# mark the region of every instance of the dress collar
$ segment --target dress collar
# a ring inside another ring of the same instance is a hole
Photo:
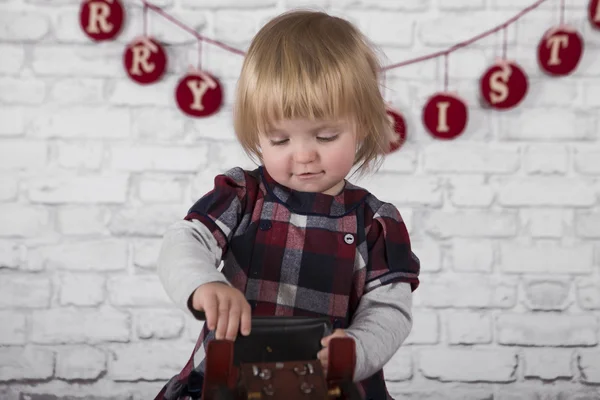
[[[291,189],[276,182],[269,174],[264,166],[259,166],[260,177],[267,191],[277,202],[282,204],[294,213],[306,215],[317,215],[335,217],[340,217],[351,212],[359,206],[365,199],[370,193],[364,189],[354,185],[346,180],[343,190],[338,195],[331,195],[315,192],[304,192]]]

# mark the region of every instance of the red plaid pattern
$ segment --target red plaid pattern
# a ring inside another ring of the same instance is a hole
[[[224,262],[223,273],[232,285],[244,293],[252,308],[253,315],[296,315],[327,316],[331,318],[334,328],[347,328],[363,294],[380,286],[394,282],[409,282],[414,292],[419,283],[419,260],[411,250],[407,229],[397,209],[392,205],[381,201],[364,189],[347,182],[343,191],[338,196],[294,191],[277,183],[261,166],[252,172],[236,168],[216,177],[214,189],[195,203],[185,218],[189,220],[195,219],[204,223],[214,236],[222,251]],[[204,348],[213,335],[204,328],[189,362],[179,376],[171,380],[158,398],[173,399],[180,398],[177,388],[184,387],[191,371],[202,372],[204,367]],[[381,371],[361,384],[367,399],[389,399]]]

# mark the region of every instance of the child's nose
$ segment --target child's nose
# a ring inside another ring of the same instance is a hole
[[[294,154],[295,161],[299,163],[308,163],[314,161],[316,158],[316,153],[315,149],[311,146],[303,146],[298,148],[297,148]]]

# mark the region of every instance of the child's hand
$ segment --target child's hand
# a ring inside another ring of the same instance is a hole
[[[249,335],[251,327],[251,308],[249,304],[242,293],[237,289],[220,282],[212,282],[200,286],[193,292],[192,303],[193,308],[200,311],[205,311],[207,325],[210,330],[216,330],[215,335],[217,339],[235,340],[240,327],[243,335]]]
[[[328,346],[331,339],[335,337],[345,337],[347,336],[344,330],[340,329],[336,329],[331,335],[324,337],[321,341],[321,343],[324,348],[320,350],[317,356],[321,363],[325,372],[327,372],[329,350]]]

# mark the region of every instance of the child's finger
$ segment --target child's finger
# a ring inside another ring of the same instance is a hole
[[[218,317],[217,328],[215,334],[216,339],[223,339],[227,330],[228,321],[229,317],[229,310],[230,308],[229,299],[225,298],[220,298],[218,308]]]
[[[324,346],[328,346],[331,339],[335,337],[345,337],[346,335],[344,330],[340,329],[336,329],[331,335],[325,337],[321,340],[321,344]]]
[[[218,301],[217,296],[213,294],[208,296],[204,299],[203,310],[205,314],[206,318],[206,322],[209,330],[213,330],[216,328],[217,318]]]
[[[241,312],[239,305],[235,304],[232,304],[228,314],[229,314],[228,321],[227,329],[225,337],[228,340],[235,340],[238,332],[240,322]]]
[[[241,333],[244,335],[249,335],[251,330],[251,308],[250,306],[246,301],[242,308],[241,321]]]

